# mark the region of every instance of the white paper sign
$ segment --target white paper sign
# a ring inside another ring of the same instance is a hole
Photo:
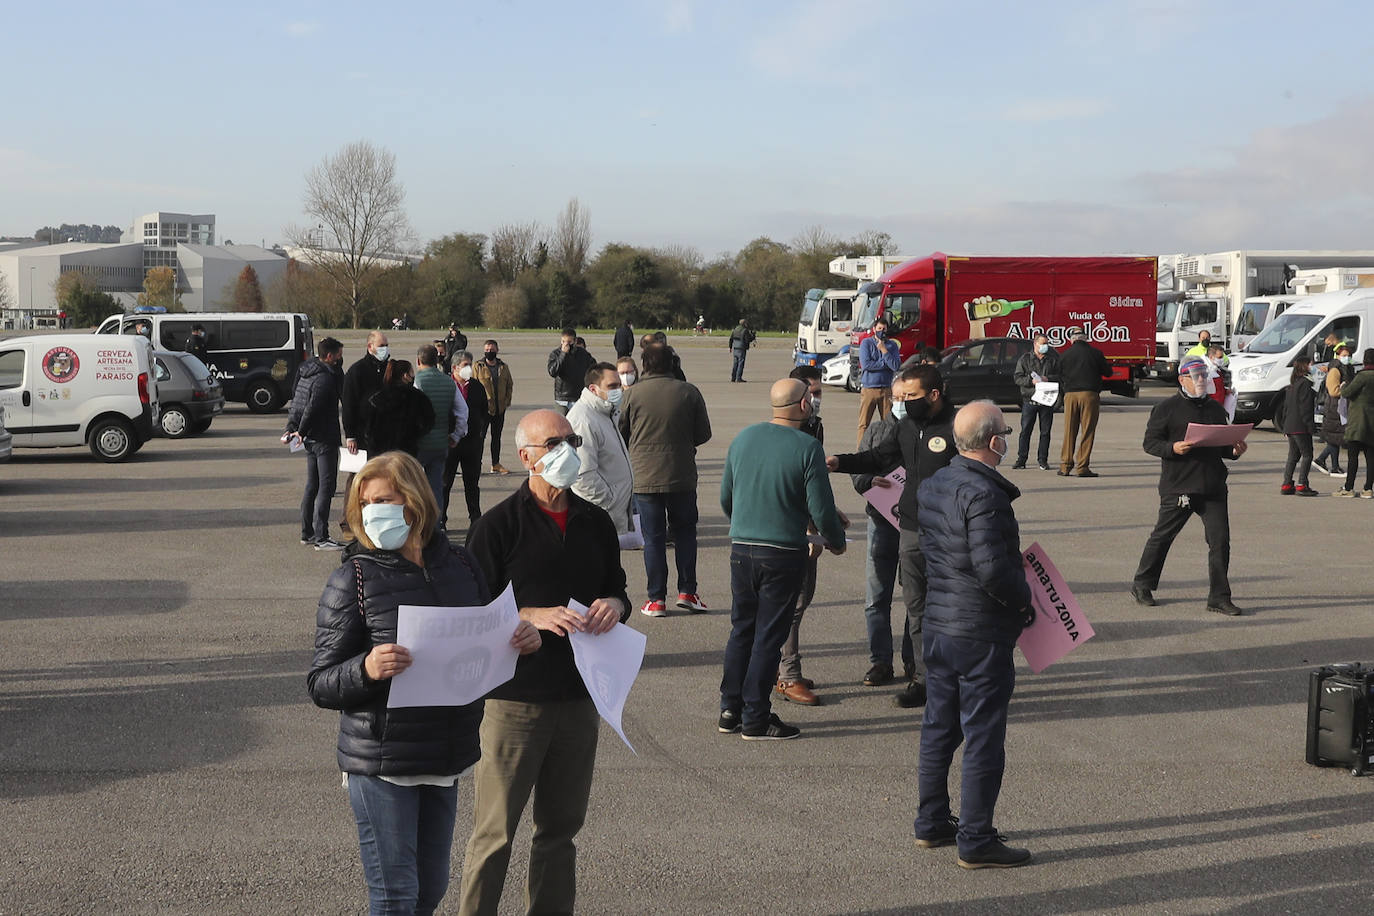
[[[480,607],[426,607],[403,605],[398,608],[397,643],[411,651],[412,665],[392,679],[387,708],[423,706],[459,706],[474,702],[514,676],[519,651],[509,643],[520,618],[512,589],[509,584],[504,592],[488,605]]]
[[[359,449],[356,454],[350,453],[346,446],[341,446],[338,471],[348,473],[359,473],[368,459],[366,450]]]
[[[1059,382],[1035,382],[1035,392],[1031,398],[1032,402],[1045,406],[1053,407],[1057,402],[1060,386]]]
[[[610,630],[598,635],[571,630],[569,637],[573,650],[575,664],[599,713],[611,726],[636,756],[636,751],[626,737],[622,725],[623,710],[630,691],[642,665],[646,644],[646,636],[620,622]],[[571,599],[566,607],[586,616],[587,607]]]

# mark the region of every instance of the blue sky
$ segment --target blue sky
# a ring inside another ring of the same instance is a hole
[[[274,242],[300,220],[305,172],[347,142],[364,138],[395,153],[417,239],[534,220],[547,225],[574,195],[590,209],[594,244],[692,245],[710,259],[763,234],[785,242],[815,224],[843,236],[871,228],[889,231],[905,253],[1161,253],[1239,248],[1374,248],[1374,3],[1239,3],[1186,0],[957,4],[888,0],[772,2],[513,2],[433,3],[25,4],[0,15],[9,40],[0,67],[10,102],[0,143],[0,234],[27,235],[41,225],[65,221],[127,224],[152,209],[217,213],[221,240]]]

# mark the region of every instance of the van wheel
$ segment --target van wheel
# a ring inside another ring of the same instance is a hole
[[[280,407],[282,402],[277,389],[269,383],[260,381],[254,384],[247,392],[247,405],[254,413],[269,413],[277,411]]]
[[[191,424],[183,408],[177,404],[162,409],[160,420],[161,430],[168,438],[184,438],[191,430]]]
[[[97,421],[90,431],[89,446],[94,456],[106,462],[119,462],[127,459],[136,450],[134,432],[128,421],[122,418],[105,418]]]

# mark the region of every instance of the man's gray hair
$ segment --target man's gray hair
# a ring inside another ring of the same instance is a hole
[[[962,424],[956,419],[954,430],[956,448],[961,451],[975,451],[988,448],[993,437],[1004,434],[1005,420],[997,410],[993,401],[984,399],[970,402],[961,409],[961,413],[973,407],[986,405],[995,409],[991,411],[980,410],[971,412],[968,420]]]
[[[456,365],[464,361],[473,361],[473,356],[471,352],[467,350],[460,350],[453,354],[452,355],[452,363]]]

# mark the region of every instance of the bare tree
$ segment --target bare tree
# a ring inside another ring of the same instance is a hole
[[[353,328],[359,327],[368,289],[405,248],[412,238],[404,207],[404,189],[397,177],[394,153],[359,140],[342,148],[335,156],[325,158],[307,174],[304,208],[313,228],[287,227],[286,234],[300,251],[301,260],[329,279],[340,297],[346,300]]]
[[[542,265],[542,260],[547,254],[546,231],[536,222],[504,224],[492,230],[490,245],[493,270],[501,281],[511,284],[522,272]]]
[[[0,310],[7,310],[14,307],[13,297],[9,285],[8,278],[4,271],[0,269]]]
[[[899,253],[898,246],[892,239],[889,233],[873,229],[869,229],[859,233],[848,245],[857,256],[880,255],[895,255]]]
[[[568,203],[556,220],[550,247],[553,260],[574,276],[581,274],[586,265],[591,247],[590,214],[575,196]]]
[[[791,243],[791,249],[799,255],[827,259],[832,258],[838,254],[843,244],[839,238],[826,230],[821,225],[813,225],[806,228],[795,237]]]

